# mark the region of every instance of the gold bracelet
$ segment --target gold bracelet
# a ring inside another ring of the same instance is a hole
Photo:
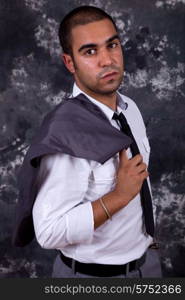
[[[112,220],[112,218],[109,212],[102,199],[101,197],[100,200],[101,205],[103,208],[105,212],[108,217],[108,218]]]

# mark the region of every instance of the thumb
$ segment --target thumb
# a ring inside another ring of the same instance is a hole
[[[127,161],[128,161],[128,157],[125,149],[121,150],[119,153],[120,163],[122,164]]]

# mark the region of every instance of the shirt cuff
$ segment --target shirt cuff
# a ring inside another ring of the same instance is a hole
[[[83,243],[87,244],[91,243],[93,237],[94,229],[94,219],[92,206],[90,202],[86,202],[88,203],[84,203],[77,206],[67,213],[66,217],[67,225],[67,239],[70,244]]]

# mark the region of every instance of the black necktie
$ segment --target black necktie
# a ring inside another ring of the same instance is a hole
[[[146,232],[153,237],[154,235],[154,223],[153,212],[151,195],[148,184],[147,180],[146,178],[143,182],[142,187],[140,193],[143,212],[145,222]],[[129,125],[123,113],[117,114],[115,112],[112,119],[119,120],[121,126],[121,130],[133,140],[132,144],[130,146],[131,151],[133,156],[134,156],[141,153],[140,152],[136,142]]]

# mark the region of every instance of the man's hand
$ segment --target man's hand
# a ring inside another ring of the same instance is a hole
[[[128,159],[127,154],[125,150],[120,152],[120,161],[118,170],[117,175],[117,181],[115,189],[102,197],[103,202],[109,212],[111,216],[124,207],[140,192],[144,180],[148,175],[147,169],[147,165],[143,161],[143,157],[139,154],[132,158],[133,159]],[[105,222],[108,218],[104,208],[102,206],[99,199],[95,200],[97,201],[92,202],[92,205],[94,217],[94,227],[95,229]]]
[[[114,191],[119,197],[123,199],[125,205],[127,204],[140,192],[144,179],[146,179],[148,175],[147,166],[143,161],[143,157],[139,154],[135,156],[131,159],[128,159],[127,155],[126,150],[122,150],[120,153],[120,162],[118,171],[117,176],[117,183]]]

